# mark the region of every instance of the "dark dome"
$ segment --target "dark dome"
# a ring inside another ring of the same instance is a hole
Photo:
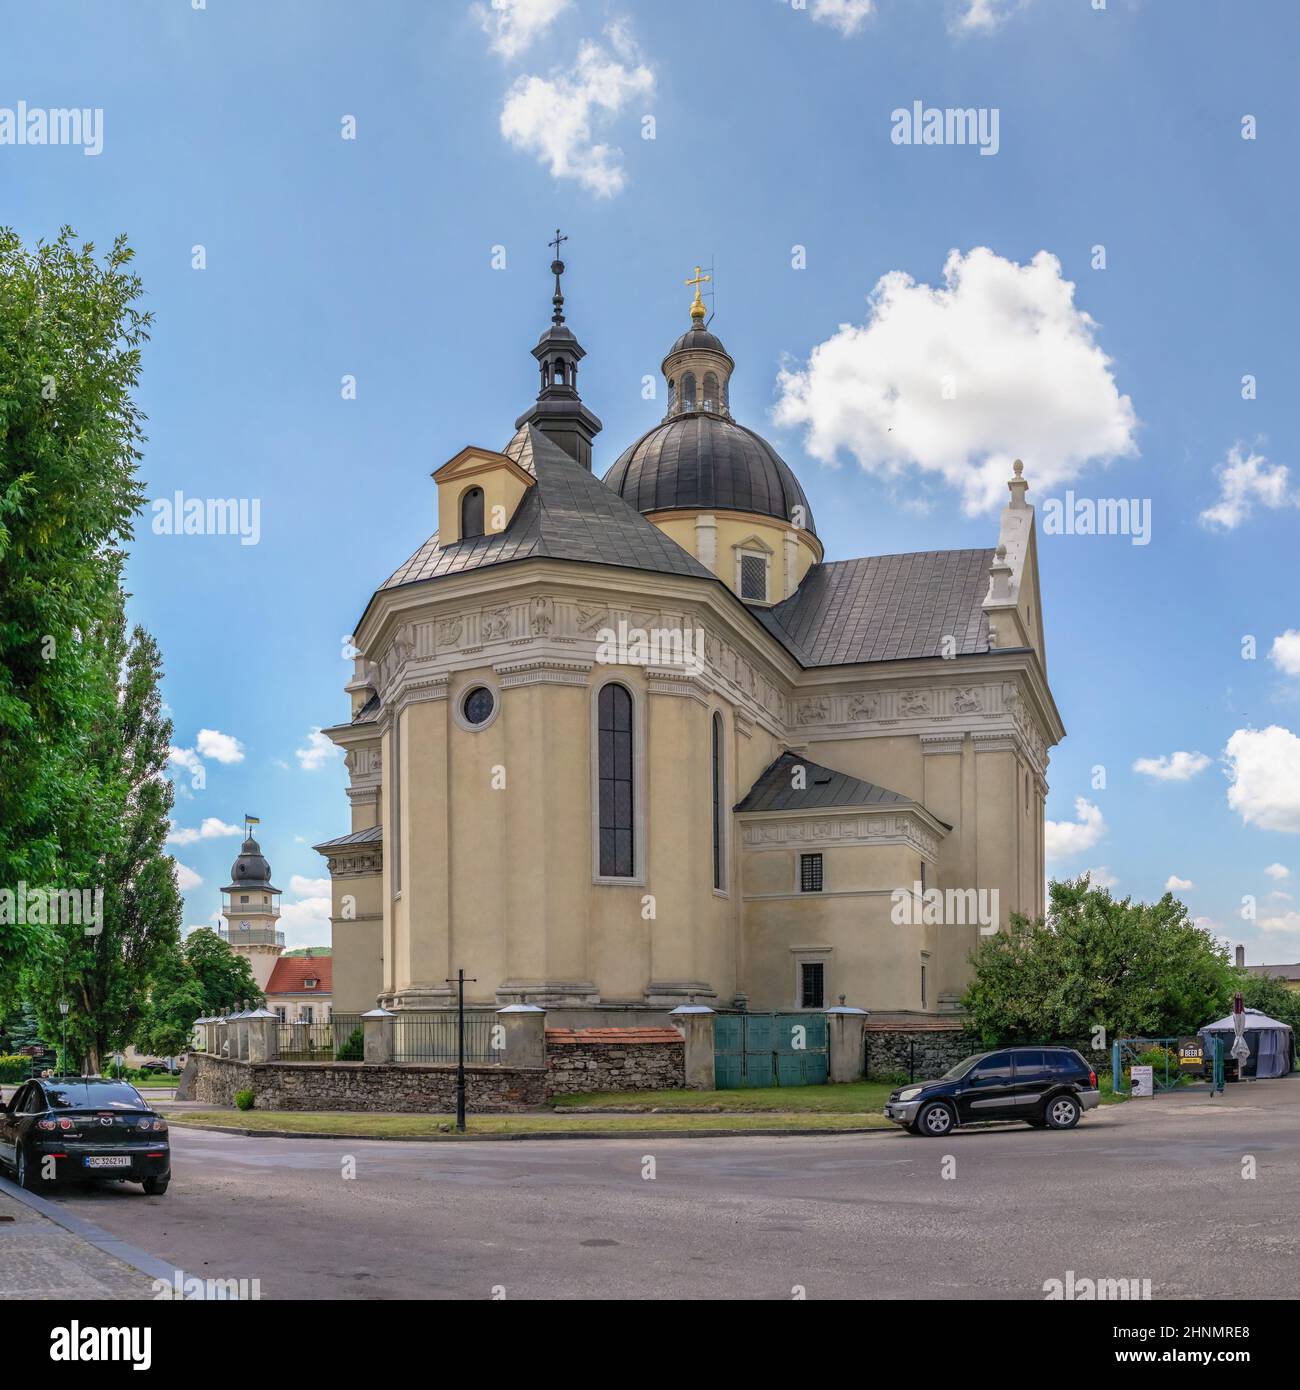
[[[705,329],[694,327],[684,332],[674,343],[666,356],[671,356],[677,352],[689,349],[708,349],[729,356],[719,338]]]
[[[764,439],[748,429],[710,412],[698,411],[677,415],[653,428],[621,455],[602,481],[642,514],[671,509],[692,509],[746,511],[790,522],[795,506],[803,507],[804,530],[817,535],[809,503],[794,473]],[[704,331],[694,329],[687,338]]]
[[[274,892],[280,892],[271,884],[271,869],[256,840],[250,837],[243,842],[240,853],[231,868],[231,882],[224,891],[253,888]]]

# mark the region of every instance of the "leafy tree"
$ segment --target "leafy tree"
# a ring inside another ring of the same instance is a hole
[[[1276,977],[1259,976],[1240,972],[1239,986],[1246,1007],[1257,1009],[1281,1022],[1290,1025],[1296,1038],[1300,1038],[1300,991],[1289,989],[1284,982]]]
[[[254,1008],[264,1000],[247,958],[238,954],[214,931],[208,928],[195,928],[186,938],[184,948],[186,959],[198,979],[202,993],[202,1015],[216,1015],[247,999]]]
[[[174,862],[164,849],[174,791],[165,774],[172,733],[172,723],[161,714],[161,662],[155,640],[139,626],[126,640],[123,596],[119,592],[113,617],[101,624],[96,688],[88,698],[98,699],[100,717],[82,749],[89,777],[90,802],[59,827],[59,857],[71,882],[103,885],[102,917],[95,931],[73,921],[49,926],[54,948],[43,952],[44,960],[26,970],[27,985],[47,1031],[59,1028],[58,1001],[62,996],[72,1005],[66,1022],[70,1050],[96,1071],[110,1052],[124,1045],[136,1034],[149,1003],[153,976],[179,941],[181,907]]]
[[[121,552],[144,494],[136,472],[144,420],[132,398],[150,317],[134,307],[142,287],[129,268],[133,253],[120,238],[100,264],[91,243],[79,244],[71,229],[29,251],[11,229],[0,227],[0,807],[0,887],[72,887],[62,832],[68,821],[100,815],[104,800],[94,764],[83,756],[104,715],[98,634],[118,603]],[[0,990],[12,1001],[19,965],[54,947],[44,926],[0,919]]]
[[[203,988],[179,941],[168,948],[155,968],[150,988],[149,1001],[137,1030],[135,1044],[139,1050],[151,1055],[168,1057],[189,1049],[194,1021],[203,1014]]]
[[[1189,918],[1185,906],[1167,893],[1153,905],[1113,899],[1107,889],[1093,888],[1086,874],[1077,880],[1052,882],[1046,920],[1030,921],[1016,914],[1009,931],[986,938],[971,958],[975,974],[964,1001],[974,1029],[987,1045],[1087,1037],[1097,1025],[1105,1027],[1107,1038],[1169,1036],[1193,1032],[1229,1006],[1236,979],[1225,949]]]

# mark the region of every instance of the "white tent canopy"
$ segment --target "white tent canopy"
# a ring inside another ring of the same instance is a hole
[[[1255,1009],[1247,1008],[1244,1012],[1243,1040],[1249,1048],[1249,1058],[1243,1060],[1240,1075],[1264,1078],[1286,1075],[1291,1069],[1293,1052],[1292,1029],[1287,1025]],[[1235,1033],[1234,1015],[1230,1013],[1220,1020],[1202,1027],[1198,1032],[1203,1036],[1216,1034],[1223,1035],[1227,1055],[1228,1041]]]
[[[1246,1021],[1245,1026],[1246,1030],[1263,1029],[1278,1029],[1290,1031],[1290,1026],[1272,1018],[1255,1009],[1245,1008]],[[1221,1020],[1205,1025],[1198,1032],[1215,1031],[1234,1031],[1234,1015],[1230,1013]]]

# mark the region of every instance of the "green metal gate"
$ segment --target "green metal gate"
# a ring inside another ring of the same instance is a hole
[[[828,1080],[828,1021],[823,1013],[772,1013],[720,1014],[715,1018],[715,1084],[718,1089],[730,1089],[823,1084]]]

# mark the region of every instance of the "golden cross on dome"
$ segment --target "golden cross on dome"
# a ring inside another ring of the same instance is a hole
[[[701,323],[707,312],[700,293],[700,284],[711,281],[711,275],[701,274],[701,268],[698,264],[695,268],[695,278],[686,280],[685,285],[695,287],[695,296],[690,308],[691,318]]]

